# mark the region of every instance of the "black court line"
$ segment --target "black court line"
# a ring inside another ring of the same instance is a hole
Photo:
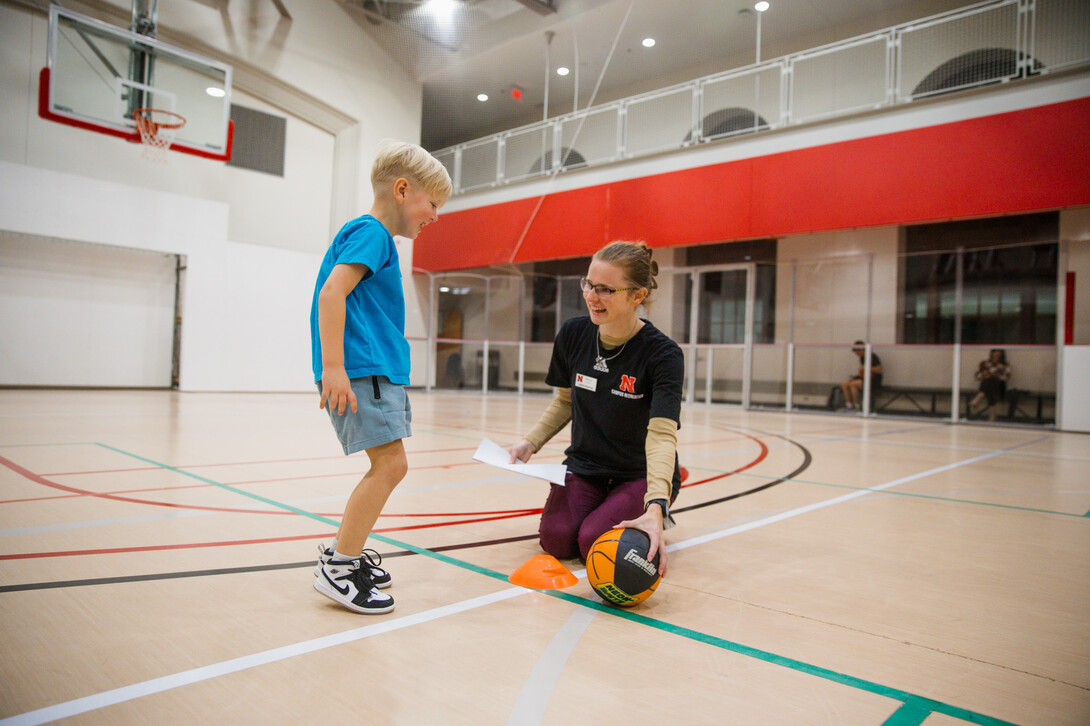
[[[316,563],[316,558],[308,561],[177,572],[86,579],[0,586],[0,593],[111,584],[116,584],[220,575],[258,572],[313,567]],[[433,552],[458,550],[535,539],[539,534],[533,534],[476,542],[441,546],[429,548]],[[380,554],[383,559],[419,554],[406,549],[393,552]]]
[[[0,593],[126,583],[258,572],[313,567],[317,560],[298,562],[151,574],[23,584],[0,586]],[[762,491],[797,477],[812,464],[812,453],[800,443],[781,435],[757,431],[762,435],[778,438],[798,448],[803,453],[803,463],[789,474],[751,489],[692,505],[671,510],[673,514],[689,511],[725,502]],[[427,548],[432,552],[452,551],[522,541],[537,538],[538,533],[520,536]],[[380,554],[384,559],[418,554],[407,550],[399,550],[394,552]]]
[[[757,431],[761,435],[778,438],[796,447],[802,452],[803,458],[802,464],[787,475],[753,488],[726,496],[679,508],[671,508],[671,514],[681,513],[725,502],[762,491],[795,478],[807,469],[812,464],[812,454],[806,447],[796,441],[781,435]]]

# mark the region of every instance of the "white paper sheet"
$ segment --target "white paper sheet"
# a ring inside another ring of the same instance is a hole
[[[508,451],[487,438],[482,441],[473,457],[474,460],[526,476],[545,480],[563,486],[566,473],[566,466],[562,464],[557,465],[545,464],[531,464],[519,462],[512,464],[508,463],[510,459]]]

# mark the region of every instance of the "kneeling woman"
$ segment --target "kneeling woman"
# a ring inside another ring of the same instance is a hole
[[[615,526],[639,528],[650,536],[652,553],[660,554],[660,573],[667,571],[663,527],[672,524],[668,510],[681,485],[676,451],[683,382],[683,355],[677,343],[635,313],[656,287],[658,267],[644,243],[614,242],[596,252],[581,283],[589,315],[565,321],[556,338],[545,383],[558,389],[556,396],[523,441],[509,449],[511,460],[526,461],[571,420],[571,444],[566,451],[566,486],[552,485],[542,516],[539,533],[542,549],[558,558],[584,558],[597,537]]]

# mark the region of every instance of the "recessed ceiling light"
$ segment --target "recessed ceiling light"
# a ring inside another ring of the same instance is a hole
[[[226,93],[223,88],[215,87],[207,87],[206,90],[206,94],[212,97],[219,98],[225,97]]]
[[[561,66],[557,68],[556,73],[561,76],[567,76],[570,71],[567,67]]]
[[[644,47],[649,48],[654,46],[656,42],[654,38],[649,37],[642,40],[642,44]]]
[[[436,17],[444,19],[449,19],[457,8],[458,3],[454,0],[428,0],[424,7],[429,12]]]
[[[483,102],[487,101],[489,97],[486,93],[481,93],[477,95],[477,100],[481,102]]]
[[[754,5],[754,9],[759,12],[763,12],[768,10],[770,6],[770,3],[764,0],[762,0]]]

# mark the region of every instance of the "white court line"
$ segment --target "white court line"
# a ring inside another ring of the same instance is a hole
[[[847,494],[784,512],[761,519],[690,539],[667,547],[668,552],[683,549],[770,524],[897,486],[902,484],[1008,453],[1017,448],[1039,442],[1048,437],[1043,437],[982,455],[897,479],[880,485],[851,492]]]
[[[41,724],[172,689],[350,642],[416,625],[521,595],[533,591],[520,587],[513,587],[483,596],[404,617],[269,650],[122,687],[28,712],[0,720],[0,726]]]
[[[419,624],[518,596],[534,590],[516,587],[402,618],[294,644],[91,695],[0,720],[0,726],[39,724],[83,713],[171,689],[349,642]],[[667,547],[667,551],[675,551],[753,529],[915,480],[1008,453],[1014,449],[1036,443],[1047,436],[983,455],[891,481],[871,488],[855,491],[845,495],[693,538]],[[585,569],[573,574],[581,579],[585,577]]]
[[[542,720],[552,694],[571,653],[596,614],[597,610],[579,607],[569,618],[549,643],[532,670],[512,707],[506,726],[537,726]]]

